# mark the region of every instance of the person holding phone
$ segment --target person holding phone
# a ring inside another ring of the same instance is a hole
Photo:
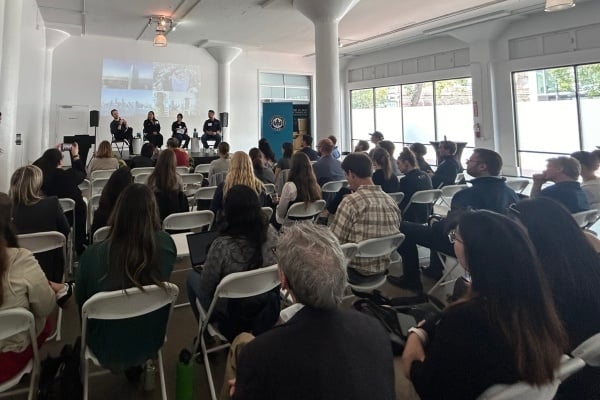
[[[133,155],[133,149],[132,145],[133,137],[133,128],[129,127],[127,121],[119,116],[118,110],[114,109],[110,111],[114,121],[111,121],[110,128],[111,133],[113,136],[114,140],[121,141],[127,141],[129,148],[129,153]]]
[[[160,131],[161,127],[159,121],[155,119],[155,115],[153,111],[149,111],[146,119],[143,124],[144,139],[151,143],[156,147],[160,149],[163,144],[163,137]]]
[[[183,117],[184,116],[180,113],[177,114],[177,119],[172,125],[172,137],[176,138],[181,145],[182,148],[186,149],[188,146],[191,137],[187,133],[187,128],[186,123],[182,121]]]

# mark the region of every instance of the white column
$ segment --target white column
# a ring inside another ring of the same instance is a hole
[[[66,40],[70,35],[66,32],[57,29],[45,28],[46,38],[45,67],[44,76],[43,109],[41,150],[43,151],[50,147],[50,124],[51,102],[52,73],[53,69],[53,50]]]
[[[359,0],[293,0],[293,6],[314,23],[315,30],[316,80],[316,136],[317,140],[333,135],[341,139],[340,118],[340,77],[338,51],[338,24],[341,19]]]
[[[222,46],[206,47],[206,49],[218,63],[218,106],[217,113],[224,112],[230,112],[231,65],[232,62],[238,57],[242,50],[236,47]],[[222,135],[224,141],[230,142],[230,136],[229,132],[232,122],[231,116],[230,115],[228,128],[222,126]]]
[[[0,66],[0,112],[2,112],[2,122],[0,126],[0,147],[4,150],[0,157],[0,191],[6,192],[9,187],[10,177],[15,168],[16,148],[15,139],[17,124],[16,118],[17,114],[20,60],[21,56],[21,24],[23,3],[16,1],[6,1],[4,5],[2,47],[2,56]]]

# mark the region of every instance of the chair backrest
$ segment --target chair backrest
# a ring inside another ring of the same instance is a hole
[[[572,214],[573,217],[579,226],[579,227],[584,228],[593,225],[597,221],[600,216],[600,211],[594,209],[584,211]]]
[[[91,176],[90,177],[92,181],[102,178],[109,178],[116,169],[112,169],[110,170],[96,170],[91,172]]]
[[[456,174],[455,180],[455,184],[459,184],[465,179],[464,174],[465,173],[460,172]]]
[[[99,202],[101,197],[101,194],[96,194],[94,195],[93,195],[90,201],[90,207],[92,211],[93,211],[97,210],[99,206]]]
[[[20,247],[28,250],[35,254],[60,248],[64,248],[66,244],[66,238],[62,233],[55,231],[48,231],[46,232],[42,232],[18,235],[18,242]]]
[[[203,174],[201,173],[187,173],[183,174],[180,174],[181,179],[183,184],[201,184],[204,178]]]
[[[262,186],[264,186],[265,192],[268,196],[269,195],[276,193],[276,188],[275,184],[267,183],[266,183]]]
[[[210,166],[210,164],[200,164],[195,166],[194,173],[199,173],[208,174]]]
[[[226,171],[223,172],[215,173],[210,176],[209,183],[210,186],[217,186],[225,181],[225,180],[227,173]]]
[[[33,314],[28,310],[19,306],[18,308],[13,308],[2,310],[0,312],[0,340],[4,340],[22,332],[27,331],[30,335],[30,339],[35,351],[37,352],[37,343],[35,331],[35,320]]]
[[[404,198],[404,193],[402,192],[395,192],[393,193],[386,193],[391,197],[392,197],[397,204],[400,204]]]
[[[135,168],[131,170],[131,173],[134,177],[141,174],[151,174],[154,170],[156,168],[152,167],[138,167],[140,168]]]
[[[212,200],[214,196],[215,192],[217,188],[216,186],[211,186],[207,187],[199,188],[196,192],[194,196],[195,201],[196,200]]]
[[[316,201],[307,203],[301,202],[292,204],[287,211],[286,220],[295,219],[301,220],[302,219],[310,219],[314,220],[325,208],[326,204],[325,200],[316,200]]]
[[[354,257],[358,251],[358,244],[354,243],[349,242],[349,243],[342,244],[341,247],[342,251],[343,251],[346,262],[345,261],[345,266],[349,265],[348,264]]]
[[[290,170],[291,169],[285,169],[281,170],[277,177],[275,185],[276,185],[276,189],[279,196],[281,196],[282,190],[285,183],[286,182],[287,182]]]
[[[59,203],[64,212],[74,211],[75,207],[75,202],[73,199],[69,198],[59,198]]]
[[[336,193],[344,187],[347,187],[348,183],[347,180],[341,180],[337,181],[331,181],[324,184],[321,189],[323,193]]]
[[[487,390],[476,399],[479,400],[552,400],[556,394],[560,381],[556,380],[550,383],[540,386],[533,386],[523,382],[518,382],[511,385],[502,384],[494,385]]]
[[[270,221],[272,217],[273,213],[273,209],[269,207],[261,207],[261,210],[264,215],[267,216],[268,221]]]
[[[262,268],[258,268],[253,270],[229,274],[222,279],[216,289],[214,299],[221,298],[239,298],[252,297],[272,290],[280,284],[277,264]]]
[[[388,256],[397,249],[400,244],[404,241],[405,236],[401,233],[385,236],[378,238],[367,239],[357,243],[357,251],[354,257],[365,258]]]
[[[134,177],[134,181],[135,183],[146,184],[150,175],[150,173],[140,173]]]
[[[106,240],[110,233],[110,226],[105,226],[96,230],[93,235],[93,242],[95,243],[100,242]]]
[[[186,230],[199,229],[208,226],[209,231],[211,229],[214,218],[214,212],[207,210],[201,211],[194,211],[171,214],[164,219],[163,224],[163,229],[168,230]]]
[[[585,363],[593,367],[600,367],[600,333],[598,333],[586,340],[573,350],[571,354],[575,357],[579,358],[585,361]]]
[[[79,188],[83,195],[86,196],[88,195],[88,192],[91,186],[91,184],[90,180],[86,179],[84,179],[83,182],[78,185]]]
[[[506,180],[506,185],[515,191],[515,192],[522,193],[524,190],[529,184],[529,180],[524,178],[511,178]]]
[[[98,194],[102,192],[102,190],[107,183],[109,179],[110,178],[99,178],[91,181],[91,195]]]
[[[433,189],[429,190],[424,190],[415,192],[411,197],[409,202],[404,209],[403,212],[404,214],[412,204],[429,204],[433,205],[442,195],[442,191],[439,189]]]
[[[176,172],[179,174],[185,174],[189,173],[189,167],[182,166],[178,166],[177,168],[176,166]]]
[[[447,198],[451,198],[458,192],[468,187],[468,185],[466,184],[459,184],[455,185],[447,185],[442,187],[441,189],[442,193],[441,196]]]

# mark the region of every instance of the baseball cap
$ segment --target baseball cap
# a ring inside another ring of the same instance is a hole
[[[384,138],[383,134],[381,132],[377,131],[374,132],[369,134],[369,135],[377,138],[383,140]]]

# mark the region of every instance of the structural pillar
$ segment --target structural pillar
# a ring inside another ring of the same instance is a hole
[[[223,112],[230,113],[230,99],[231,77],[231,63],[240,55],[242,50],[236,47],[222,46],[216,46],[205,48],[218,63],[218,113]],[[230,142],[229,129],[233,120],[229,117],[228,127],[222,127],[222,136],[224,141]]]
[[[0,69],[0,112],[2,112],[2,121],[0,125],[0,148],[4,151],[0,156],[0,191],[7,192],[9,187],[10,177],[15,168],[15,164],[17,148],[15,143],[17,123],[18,92],[19,84],[21,52],[21,28],[23,3],[16,1],[4,1],[3,26]]]
[[[316,140],[332,135],[341,138],[340,81],[340,73],[338,49],[338,25],[343,16],[360,0],[293,0],[293,6],[305,16],[312,21],[315,27],[316,82]]]

